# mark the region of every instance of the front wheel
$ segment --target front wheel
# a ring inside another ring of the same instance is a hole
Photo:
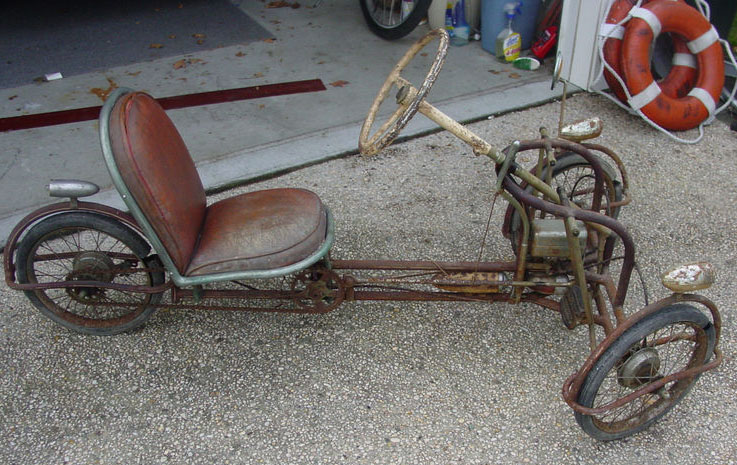
[[[587,408],[597,408],[611,403],[650,383],[672,374],[703,365],[708,361],[715,344],[715,330],[709,319],[694,307],[684,304],[675,304],[663,308],[639,321],[626,331],[602,354],[586,377],[578,396],[578,403]],[[642,396],[599,415],[589,415],[575,413],[576,420],[585,432],[596,439],[605,441],[619,439],[643,430],[659,419],[685,397],[698,379],[698,375],[668,383],[658,390]]]
[[[373,33],[385,40],[394,40],[399,39],[411,33],[426,16],[432,0],[359,0],[364,17],[369,27]]]
[[[88,212],[75,212],[51,216],[39,222],[30,229],[17,249],[17,282],[39,284],[57,282],[88,281],[131,286],[155,286],[164,283],[163,267],[157,257],[148,255],[151,248],[146,241],[128,227],[111,218]],[[143,324],[155,310],[155,306],[160,300],[163,293],[151,294],[112,289],[108,287],[81,287],[72,287],[31,290],[25,292],[30,301],[46,316],[65,327],[77,332],[96,335],[111,335],[131,330]]]

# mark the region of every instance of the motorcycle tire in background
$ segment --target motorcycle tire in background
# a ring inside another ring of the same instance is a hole
[[[414,30],[417,25],[426,17],[432,0],[359,0],[364,17],[371,31],[385,40],[395,40],[404,37]]]

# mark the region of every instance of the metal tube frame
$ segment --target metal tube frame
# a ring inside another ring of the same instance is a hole
[[[221,298],[268,300],[296,299],[297,293],[293,290],[225,289],[202,289],[201,285],[225,280],[271,278],[318,267],[330,271],[341,270],[349,273],[337,278],[341,293],[340,301],[371,300],[415,301],[528,302],[560,312],[560,304],[543,292],[542,288],[579,286],[584,297],[591,289],[598,312],[595,316],[586,298],[585,310],[592,350],[583,367],[567,379],[563,387],[563,398],[575,411],[586,414],[598,414],[653,391],[671,381],[688,377],[713,368],[722,361],[721,351],[715,348],[715,359],[702,367],[674,374],[650,384],[611,404],[597,409],[587,409],[576,402],[580,388],[595,362],[614,341],[639,320],[672,303],[685,301],[700,304],[711,312],[718,342],[722,322],[715,305],[702,296],[677,294],[650,305],[626,319],[623,309],[634,265],[635,245],[626,228],[615,219],[600,213],[604,174],[601,165],[590,150],[602,151],[613,157],[620,169],[626,186],[626,174],[619,159],[608,149],[592,144],[579,144],[565,140],[548,138],[546,133],[537,141],[514,141],[511,151],[499,151],[468,129],[422,99],[417,110],[471,146],[475,154],[487,156],[497,165],[499,191],[519,213],[523,227],[523,234],[516,261],[488,262],[452,262],[373,260],[331,260],[328,253],[334,234],[332,218],[328,219],[328,234],[322,247],[305,261],[278,270],[236,273],[205,278],[188,278],[179,274],[156,237],[151,237],[151,227],[135,205],[131,215],[102,205],[72,200],[40,209],[27,216],[12,232],[4,251],[5,280],[9,287],[26,291],[70,287],[103,287],[145,293],[158,293],[171,290],[171,303],[156,304],[160,307],[177,307],[220,310],[289,311],[279,307],[265,308],[198,304],[200,300]],[[90,281],[82,281],[20,285],[15,279],[14,252],[24,231],[45,217],[67,211],[90,211],[115,218],[149,239],[161,256],[171,279],[164,284],[154,287],[136,287]],[[541,149],[540,161],[554,149],[571,150],[585,158],[595,172],[594,202],[589,210],[568,204],[546,181],[539,179],[540,168],[534,173],[520,168],[512,158],[517,150]],[[538,282],[525,279],[528,270],[550,272],[550,264],[526,261],[530,225],[526,214],[528,207],[564,219],[569,243],[571,267],[565,273],[574,276],[575,283]],[[418,279],[455,273],[511,273],[513,278],[493,283],[499,290],[481,293],[427,289],[433,285],[432,279]],[[595,272],[586,269],[578,241],[575,220],[581,221],[589,228],[603,235],[596,241],[599,266]],[[617,285],[607,271],[617,237],[624,244],[624,260]],[[350,273],[371,272],[415,272],[414,274],[361,279]],[[124,199],[129,200],[130,194],[116,172],[110,172]],[[101,131],[105,137],[111,103],[101,116]],[[605,338],[597,344],[594,325],[602,326]],[[106,158],[111,157],[109,144],[103,136],[103,151]],[[332,310],[333,306],[317,311],[302,307],[295,311],[313,313]],[[411,87],[404,94],[414,98],[418,92]],[[535,189],[532,193],[522,188],[519,181]],[[194,304],[180,303],[184,298],[194,298]],[[628,196],[614,207],[630,202]],[[410,287],[398,287],[396,283],[409,283]],[[117,97],[128,91],[118,90]]]
[[[37,288],[68,287],[68,283],[22,284],[16,283],[12,253],[23,230],[41,218],[67,210],[88,210],[115,217],[152,240],[154,247],[162,258],[173,282],[150,289],[128,289],[134,292],[157,293],[169,288],[195,286],[211,282],[241,279],[259,279],[287,275],[314,265],[326,264],[329,268],[349,270],[418,270],[444,272],[507,271],[514,274],[514,280],[503,285],[512,287],[515,301],[526,300],[522,296],[525,271],[535,264],[526,263],[526,252],[529,227],[525,207],[530,207],[560,217],[580,220],[592,227],[611,231],[623,241],[625,248],[625,258],[616,292],[613,296],[609,284],[603,285],[610,300],[617,323],[622,323],[623,306],[634,263],[634,243],[626,230],[617,220],[599,213],[603,174],[601,166],[587,147],[569,141],[546,138],[535,141],[516,141],[507,154],[492,148],[489,143],[427,102],[422,100],[419,105],[419,111],[439,125],[470,145],[476,154],[488,156],[503,172],[500,181],[502,195],[518,210],[523,221],[523,238],[516,262],[482,262],[446,263],[407,261],[331,261],[327,256],[327,250],[333,241],[334,225],[330,217],[328,236],[320,250],[305,261],[283,269],[261,272],[235,273],[231,276],[213,276],[203,280],[181,276],[168,262],[165,252],[155,237],[151,239],[150,228],[138,209],[132,208],[132,215],[86,202],[57,204],[34,212],[21,222],[12,233],[4,253],[6,283],[12,288],[26,290]],[[533,173],[520,168],[509,156],[514,154],[516,148],[524,151],[532,148],[574,150],[590,162],[597,176],[594,191],[594,203],[591,210],[583,210],[573,206],[562,205],[558,193]],[[74,287],[114,287],[111,283],[75,282]],[[513,176],[530,185],[544,197],[528,193],[514,180]],[[603,253],[603,259],[610,259],[614,241],[610,236]],[[600,315],[599,321],[612,321],[606,309],[597,304]],[[101,117],[101,132],[105,132],[110,104]],[[596,282],[602,283],[610,278],[600,269]],[[110,158],[110,148],[103,144],[105,158]],[[125,187],[117,176],[113,176],[118,188]],[[612,324],[604,324],[605,333],[611,333]],[[129,199],[129,192],[123,190],[124,197]],[[129,90],[125,89],[117,92],[120,96]],[[411,88],[407,95],[417,94]],[[244,291],[243,298],[249,298],[248,293]],[[429,301],[437,298],[427,295]],[[598,145],[591,149],[602,150]]]

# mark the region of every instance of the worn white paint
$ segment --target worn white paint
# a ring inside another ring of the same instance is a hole
[[[710,287],[713,283],[715,279],[715,269],[710,263],[704,262],[698,262],[682,265],[674,268],[663,274],[661,278],[663,285],[674,292],[689,292]]]

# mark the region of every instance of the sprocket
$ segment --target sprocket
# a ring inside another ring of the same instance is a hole
[[[304,270],[296,274],[293,279],[291,286],[291,290],[293,294],[293,299],[297,307],[302,311],[309,313],[326,313],[338,307],[344,299],[345,295],[345,287],[339,275],[332,271],[323,267],[317,267]]]

